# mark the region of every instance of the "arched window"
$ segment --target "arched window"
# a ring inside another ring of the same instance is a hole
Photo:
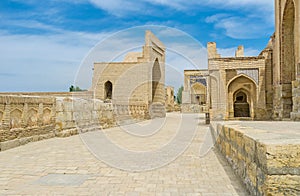
[[[107,81],[104,86],[105,86],[105,90],[104,93],[105,91],[104,98],[105,99],[112,99],[112,94],[113,86],[111,82],[109,81]]]

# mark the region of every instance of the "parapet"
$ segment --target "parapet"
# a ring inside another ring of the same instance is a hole
[[[217,49],[216,44],[215,42],[208,42],[207,45],[208,59],[219,58],[221,57],[220,54],[217,53]]]
[[[241,44],[240,47],[239,45],[235,53],[235,57],[244,57],[244,48]]]

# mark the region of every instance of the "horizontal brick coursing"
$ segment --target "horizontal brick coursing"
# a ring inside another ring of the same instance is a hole
[[[255,134],[264,134],[264,131],[252,130],[252,131],[257,133],[249,135],[245,130],[233,125],[226,125],[218,124],[215,129],[211,127],[212,132],[216,142],[216,145],[221,152],[227,159],[237,174],[242,180],[252,195],[300,195],[300,156],[299,151],[300,145],[300,141],[292,143],[285,143],[275,142],[265,143],[255,138]]]

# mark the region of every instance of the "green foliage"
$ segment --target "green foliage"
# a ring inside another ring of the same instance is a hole
[[[75,92],[80,91],[84,91],[84,90],[77,86],[75,88],[72,84],[69,88],[69,92]]]
[[[177,103],[180,104],[182,103],[182,96],[183,86],[181,86],[178,90],[177,94],[176,98],[177,96]]]

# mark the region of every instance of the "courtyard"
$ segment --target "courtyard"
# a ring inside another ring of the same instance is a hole
[[[182,153],[172,161],[162,166],[142,171],[133,171],[121,169],[111,166],[98,159],[87,147],[81,138],[91,134],[103,133],[117,144],[133,151],[138,149],[144,151],[157,149],[171,140],[178,134],[174,125],[178,124],[183,117],[180,113],[168,113],[163,126],[159,132],[153,133],[149,136],[145,129],[143,137],[138,138],[124,132],[121,127],[107,129],[101,131],[91,132],[64,138],[54,138],[31,143],[12,149],[0,152],[0,195],[113,195],[247,195],[245,189],[233,172],[231,168],[217,150],[213,149],[201,157],[199,152],[202,145],[210,134],[209,128],[205,123],[204,115],[196,114],[192,117],[198,121],[195,132],[189,144],[183,153]],[[161,119],[154,119],[141,123],[150,123],[154,121],[158,121]],[[146,139],[145,136],[151,137],[153,139]],[[183,141],[175,141],[179,144]]]

